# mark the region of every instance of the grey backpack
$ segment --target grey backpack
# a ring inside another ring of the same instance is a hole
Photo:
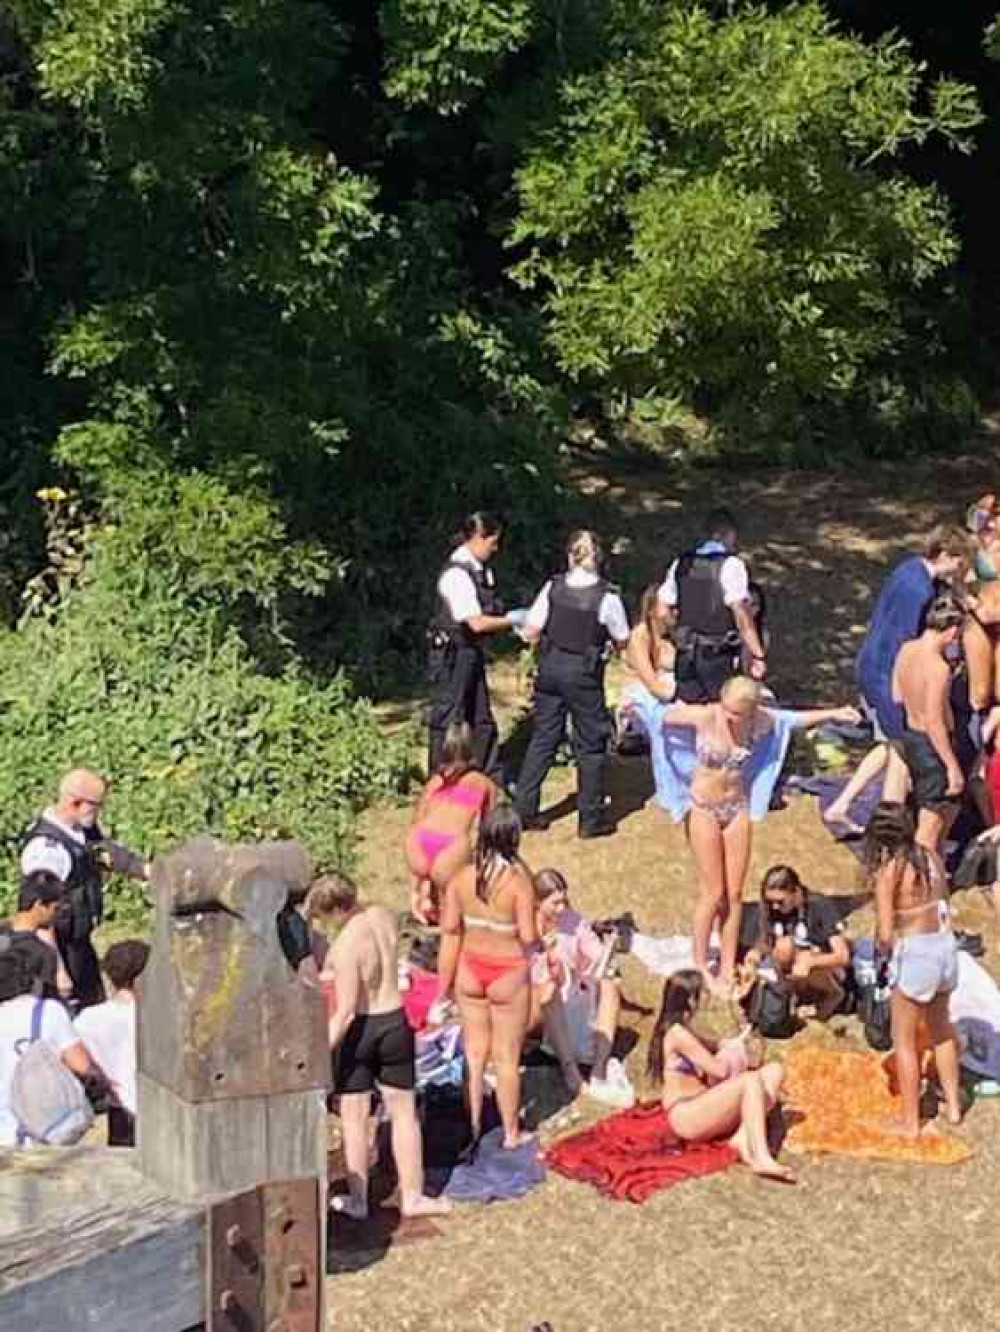
[[[82,1085],[48,1043],[41,1038],[44,999],[37,998],[32,1011],[30,1036],[17,1044],[18,1059],[11,1084],[10,1105],[18,1126],[18,1145],[33,1143],[54,1146],[65,1146],[80,1141],[93,1123],[93,1112]]]

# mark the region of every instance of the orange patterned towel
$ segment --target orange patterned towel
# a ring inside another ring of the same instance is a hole
[[[891,1094],[880,1056],[874,1052],[849,1053],[804,1046],[791,1052],[786,1063],[785,1099],[793,1121],[785,1145],[796,1151],[945,1165],[961,1163],[973,1155],[965,1143],[943,1133],[927,1133],[914,1142],[885,1131],[885,1123],[900,1114],[900,1101]]]

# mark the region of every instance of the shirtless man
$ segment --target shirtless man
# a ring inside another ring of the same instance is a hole
[[[399,1178],[400,1210],[404,1216],[443,1214],[453,1209],[450,1200],[428,1198],[423,1192],[422,1140],[415,1099],[415,1042],[401,1003],[398,985],[398,936],[395,916],[382,907],[359,905],[356,886],[343,875],[327,875],[313,883],[309,896],[318,913],[341,923],[341,929],[328,954],[321,978],[332,979],[337,1003],[329,1022],[329,1038],[333,1059],[334,1091],[339,1094],[349,1196],[333,1200],[334,1207],[353,1219],[362,1220],[368,1215],[369,1121],[372,1089],[377,1083],[391,1122],[393,1154]]]
[[[895,660],[892,678],[892,698],[904,708],[907,722],[900,742],[918,812],[916,842],[937,854],[954,818],[966,782],[953,746],[954,719],[949,699],[952,672],[948,657],[949,650],[958,649],[966,613],[952,597],[939,597],[929,606],[923,634],[902,646]]]

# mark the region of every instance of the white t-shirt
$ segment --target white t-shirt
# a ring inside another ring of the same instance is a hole
[[[612,639],[620,645],[628,641],[629,627],[626,611],[619,595],[609,591],[604,594],[598,612],[599,623],[605,628]],[[553,580],[549,580],[540,591],[529,611],[525,627],[542,632],[547,622],[550,611],[550,591]],[[581,569],[573,569],[566,576],[566,586],[584,588],[593,586],[600,580],[597,574]]]
[[[136,1011],[134,999],[127,992],[101,1004],[85,1008],[76,1018],[75,1025],[78,1034],[92,1058],[101,1068],[110,1082],[121,1106],[134,1115],[137,1107],[137,1072]]]
[[[17,1050],[19,1042],[30,1038],[32,1015],[37,999],[31,995],[21,995],[0,1004],[0,1147],[17,1145],[17,1122],[10,1108],[11,1085],[19,1056]],[[79,1043],[80,1038],[64,1007],[57,1000],[43,1000],[41,1038],[59,1055],[72,1046]]]
[[[730,608],[749,599],[749,577],[747,566],[738,556],[730,555],[723,560],[720,575],[720,579],[725,605]],[[679,600],[676,577],[677,559],[670,566],[658,594],[659,600],[668,606],[676,606]]]
[[[483,613],[474,579],[459,569],[449,567],[440,576],[437,586],[438,593],[447,604],[453,619],[459,624]],[[476,573],[484,567],[464,545],[455,549],[450,557],[451,561],[465,566]]]

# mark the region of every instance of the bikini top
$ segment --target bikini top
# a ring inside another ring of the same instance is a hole
[[[463,912],[463,919],[465,926],[484,930],[500,934],[514,936],[518,930],[514,922],[500,922],[489,918],[469,915]]]
[[[479,788],[473,784],[467,784],[460,780],[457,782],[444,784],[431,793],[430,800],[442,800],[477,812],[481,811],[486,802],[488,792],[486,788]]]
[[[926,856],[926,877],[927,886],[934,891],[934,895],[928,897],[923,901],[902,906],[893,906],[893,919],[908,918],[936,907],[941,928],[947,928],[950,922],[951,912],[949,901],[945,895],[947,891],[947,880],[936,857]]]
[[[696,1066],[684,1055],[679,1053],[670,1055],[665,1072],[691,1076],[700,1077],[700,1073]]]
[[[698,740],[696,748],[696,757],[701,766],[713,770],[739,772],[751,756],[751,749],[741,746],[733,746],[727,750],[721,750],[706,740]]]
[[[466,927],[470,927],[508,936],[514,936],[517,932],[517,926],[515,922],[505,922],[482,916],[472,915],[463,910],[463,921]],[[499,856],[495,859],[497,868],[492,877],[497,878],[511,868],[510,862]]]

